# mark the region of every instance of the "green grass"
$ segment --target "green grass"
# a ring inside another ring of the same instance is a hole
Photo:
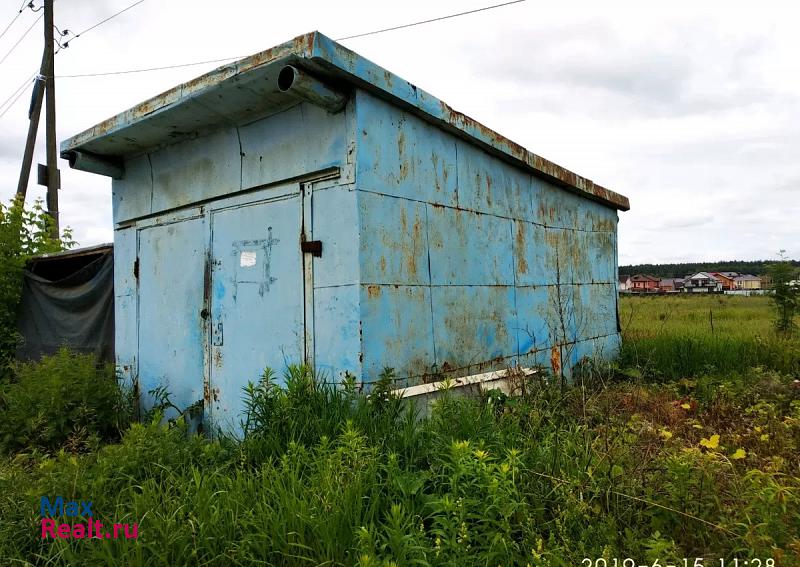
[[[757,370],[720,386],[701,380],[654,386],[615,381],[608,369],[594,364],[570,386],[544,378],[532,381],[524,397],[511,399],[496,395],[475,399],[444,395],[429,418],[418,420],[395,399],[317,386],[306,370],[290,368],[287,389],[276,388],[268,381],[249,390],[247,435],[243,442],[226,439],[210,441],[154,421],[131,426],[119,442],[89,453],[17,454],[0,465],[0,555],[6,562],[53,565],[577,565],[585,557],[636,557],[640,562],[695,557],[777,557],[780,565],[798,565],[800,522],[800,396],[788,377]],[[39,498],[43,495],[93,500],[96,517],[104,522],[138,522],[140,538],[136,541],[42,541],[39,537]]]
[[[800,374],[800,337],[786,337],[774,332],[774,311],[770,298],[709,295],[697,295],[623,297],[620,302],[620,318],[623,330],[624,345],[621,359],[623,365],[641,368],[650,375],[675,379],[705,373],[739,373],[753,367],[762,367],[785,373]]]

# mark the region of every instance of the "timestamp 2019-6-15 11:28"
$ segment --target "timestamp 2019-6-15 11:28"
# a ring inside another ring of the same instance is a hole
[[[632,558],[613,558],[609,559],[601,558],[584,558],[581,562],[581,567],[775,567],[775,558],[741,558],[737,557],[729,558],[720,557],[711,559],[698,557],[694,558],[683,558],[671,560],[638,561]]]

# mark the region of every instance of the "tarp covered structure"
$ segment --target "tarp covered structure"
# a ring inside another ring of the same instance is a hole
[[[113,247],[108,244],[38,257],[31,261],[24,275],[23,291],[18,320],[18,326],[22,339],[16,355],[22,360],[38,360],[41,356],[51,354],[64,345],[77,352],[94,353],[103,361],[114,361],[114,302]]]

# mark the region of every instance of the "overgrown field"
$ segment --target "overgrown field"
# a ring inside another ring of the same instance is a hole
[[[308,370],[289,368],[287,389],[276,388],[270,376],[247,393],[249,412],[243,441],[191,437],[180,422],[162,425],[157,414],[128,426],[124,395],[102,388],[79,388],[80,380],[114,382],[106,373],[97,376],[89,360],[66,353],[20,372],[19,382],[0,389],[0,450],[0,564],[68,565],[581,565],[584,558],[633,559],[637,565],[695,565],[695,558],[704,558],[703,567],[759,558],[762,566],[800,565],[800,396],[796,370],[797,339],[778,339],[771,330],[769,305],[761,298],[625,298],[621,306],[626,343],[621,359],[614,364],[585,363],[570,383],[543,373],[525,383],[523,396],[509,399],[495,391],[480,399],[459,398],[449,391],[425,420],[416,418],[380,384],[369,398],[348,387],[334,390],[316,385]],[[94,517],[104,523],[138,523],[138,540],[41,540],[40,498],[44,496],[93,501]],[[748,350],[754,340],[789,350],[780,355]],[[44,373],[55,377],[37,391],[31,383]],[[69,416],[39,435],[51,415]],[[48,413],[32,423],[25,417],[43,405]],[[715,315],[713,335],[706,318],[710,307]],[[26,447],[19,447],[16,431],[27,435]],[[111,414],[98,410],[109,403],[119,409]],[[97,407],[95,393],[107,400]],[[669,351],[682,361],[673,365]]]
[[[668,296],[627,296],[620,299],[620,317],[625,343],[621,363],[626,366],[641,368],[650,376],[674,379],[700,374],[717,374],[723,377],[758,366],[789,374],[800,374],[800,339],[778,335],[774,330],[774,309],[770,297],[760,296],[755,297],[677,294]]]

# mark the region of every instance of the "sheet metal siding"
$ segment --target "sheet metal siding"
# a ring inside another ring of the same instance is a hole
[[[362,340],[364,375],[369,380],[385,366],[395,367],[401,375],[418,380],[442,370],[465,374],[512,364],[550,363],[554,344],[566,368],[588,354],[611,355],[619,344],[616,314],[616,211],[593,201],[571,194],[361,90],[356,93],[357,141],[356,174],[361,221],[360,248]]]
[[[314,357],[316,369],[327,379],[341,380],[347,372],[356,377],[362,377],[360,354],[361,350],[361,323],[359,307],[360,280],[358,247],[359,237],[359,219],[357,195],[353,184],[314,188],[312,197],[314,238],[323,241],[323,255],[314,259]]]
[[[130,387],[134,385],[137,372],[138,337],[137,320],[137,284],[134,272],[137,257],[136,230],[132,228],[114,231],[114,286],[115,300],[114,304],[115,314],[115,349],[116,367],[124,384]]]
[[[114,222],[119,223],[204,201],[212,200],[233,193],[299,176],[329,167],[345,165],[348,151],[346,113],[330,114],[312,105],[303,103],[282,112],[240,127],[226,127],[193,139],[183,141],[125,161],[125,177],[119,180],[113,180],[112,187]]]

